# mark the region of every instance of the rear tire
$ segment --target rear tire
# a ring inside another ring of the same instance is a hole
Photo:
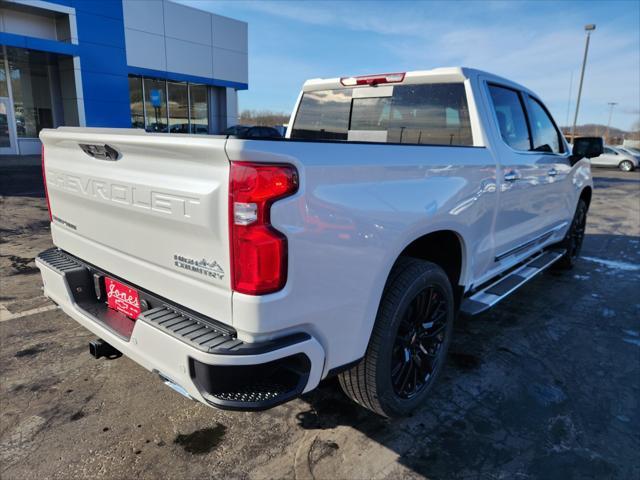
[[[623,161],[619,163],[618,167],[621,171],[626,172],[630,172],[634,170],[634,163],[628,160],[623,160]]]
[[[588,207],[584,199],[579,199],[572,223],[563,241],[557,246],[566,249],[565,255],[558,260],[554,265],[555,268],[566,270],[573,268],[579,256],[584,238],[585,232]]]
[[[357,403],[384,417],[406,416],[422,404],[440,373],[445,360],[452,333],[454,317],[454,297],[451,283],[442,268],[435,264],[408,257],[401,257],[393,268],[385,288],[365,357],[355,366],[339,375],[339,381],[344,392]]]

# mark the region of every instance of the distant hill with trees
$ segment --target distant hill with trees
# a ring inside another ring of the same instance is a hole
[[[243,125],[256,126],[280,126],[288,123],[290,116],[291,115],[283,112],[275,112],[268,110],[243,110],[240,115],[239,119],[239,123]]]
[[[600,124],[588,124],[576,126],[576,136],[596,136],[605,137],[605,142],[611,145],[617,145],[622,144],[625,139],[630,140],[640,140],[640,120],[634,124],[631,131],[622,130],[611,126],[607,135],[607,126]],[[562,132],[569,138],[571,133],[571,126],[567,127],[561,127]]]

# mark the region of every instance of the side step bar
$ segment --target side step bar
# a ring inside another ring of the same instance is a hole
[[[487,310],[505,298],[525,284],[539,273],[548,268],[565,254],[565,250],[552,250],[539,253],[529,259],[507,275],[503,276],[474,293],[463,301],[461,307],[461,313],[468,316],[477,315]]]

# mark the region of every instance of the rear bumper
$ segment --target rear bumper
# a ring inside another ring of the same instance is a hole
[[[232,328],[202,317],[145,292],[153,302],[150,309],[142,313],[129,329],[120,326],[128,321],[124,315],[107,309],[103,302],[98,299],[94,286],[94,275],[102,272],[57,248],[42,253],[35,260],[41,272],[45,294],[61,307],[64,312],[93,333],[148,370],[159,374],[162,379],[176,390],[206,404],[222,408],[241,410],[262,410],[280,404],[316,387],[320,380],[326,355],[319,342],[308,334],[302,333],[259,343],[246,343],[236,339]]]

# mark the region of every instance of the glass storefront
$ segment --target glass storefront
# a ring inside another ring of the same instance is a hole
[[[186,83],[180,83],[168,82],[168,97],[169,131],[172,133],[189,133],[189,112],[188,91],[188,87]]]
[[[190,114],[190,133],[208,133],[208,104],[207,85],[190,84],[190,103],[191,107]]]
[[[11,147],[11,143],[9,119],[9,102],[2,98],[0,98],[0,148],[7,149]]]
[[[153,132],[167,132],[167,118],[166,95],[166,82],[162,80],[143,78],[144,98],[144,105],[146,113],[146,130]]]
[[[207,85],[194,84],[183,82],[175,82],[143,77],[130,76],[129,80],[131,111],[131,128],[143,128],[150,132],[190,133],[209,134],[208,96]]]
[[[65,111],[61,101],[61,91],[59,63],[64,56],[40,51],[4,46],[0,45],[0,154],[32,154],[40,150],[38,135],[43,128],[55,128],[64,117]]]
[[[7,77],[5,69],[5,65],[4,48],[0,48],[0,97],[9,97],[7,81]]]
[[[132,128],[144,128],[144,116],[143,93],[141,79],[138,77],[129,77],[130,102],[131,112],[131,122]]]
[[[8,58],[9,71],[13,100],[17,133],[17,137],[30,138],[37,137],[41,129],[54,127],[50,84],[49,67],[50,61],[46,53],[20,49],[9,49]]]
[[[10,127],[9,123],[10,115],[9,109],[7,77],[5,70],[4,48],[0,48],[0,149],[7,149],[11,147],[11,140],[9,128]]]

